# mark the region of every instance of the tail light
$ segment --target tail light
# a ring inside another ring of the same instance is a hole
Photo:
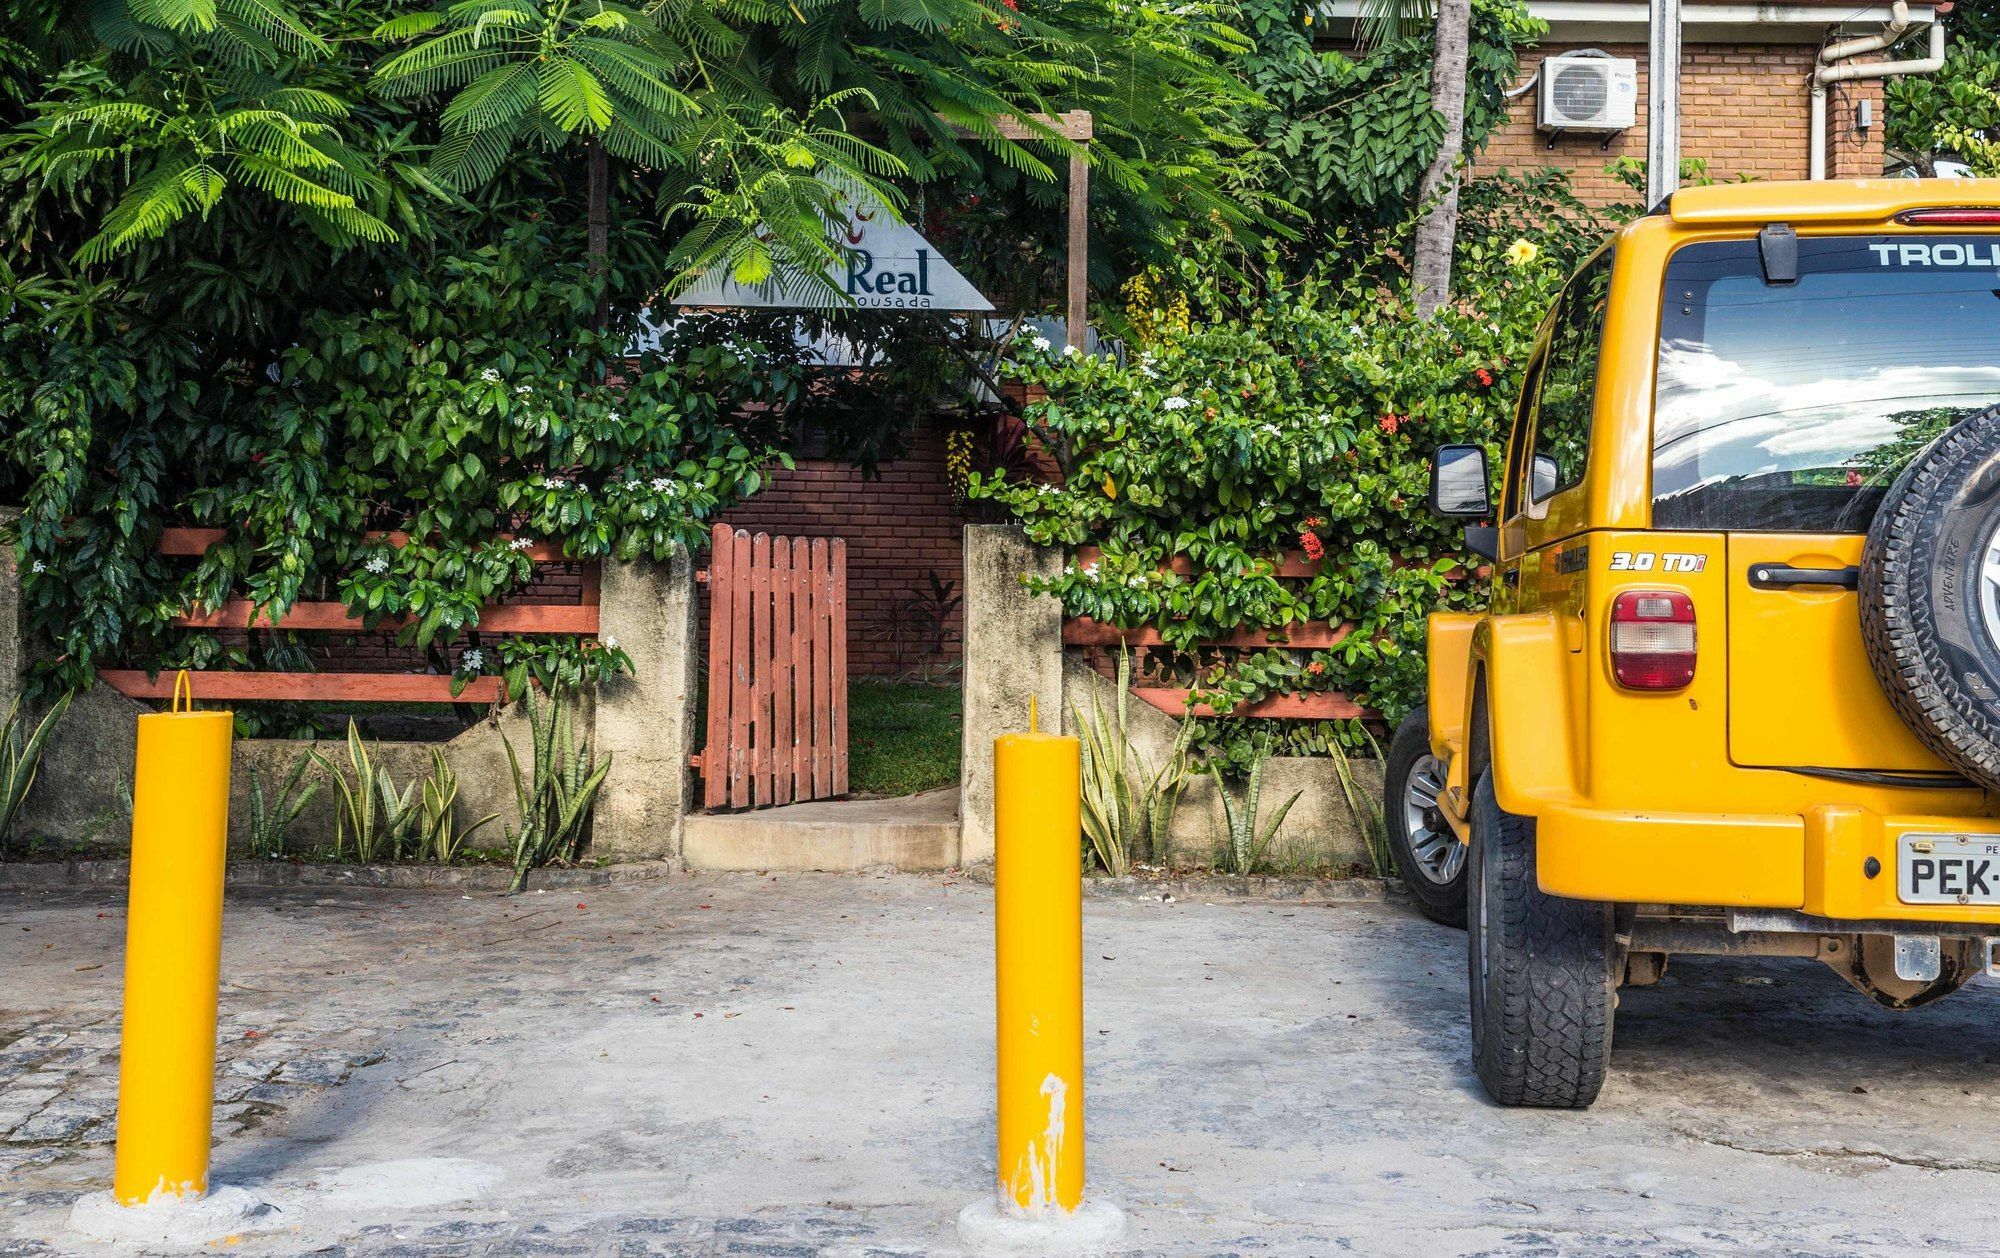
[[[1895,216],[1898,223],[1911,226],[2000,226],[2000,208],[1958,207],[1906,211]]]
[[[1690,684],[1695,674],[1697,655],[1695,612],[1690,596],[1677,591],[1626,591],[1616,595],[1611,609],[1610,652],[1614,676],[1620,686],[1636,690],[1678,690]]]

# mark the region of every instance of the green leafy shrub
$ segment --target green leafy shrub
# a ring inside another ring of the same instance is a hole
[[[1405,286],[1388,266],[1286,279],[1272,271],[1254,293],[1221,292],[1201,285],[1202,259],[1188,262],[1194,313],[1187,332],[1135,348],[1123,359],[1061,353],[1039,341],[1023,341],[1006,371],[1047,395],[1027,408],[1025,422],[1063,473],[1059,484],[1007,476],[973,477],[969,493],[1001,503],[1039,544],[1101,547],[1101,558],[1036,585],[1060,597],[1066,612],[1121,626],[1151,626],[1180,651],[1171,666],[1220,709],[1278,692],[1341,690],[1397,719],[1422,693],[1425,615],[1438,606],[1469,606],[1478,596],[1459,528],[1428,513],[1429,452],[1446,442],[1495,443],[1502,438],[1542,314],[1565,275],[1537,251],[1474,241],[1464,252],[1462,297],[1430,322],[1414,318]],[[1353,631],[1330,649],[1217,652],[1196,645],[1247,628],[1278,630],[1311,620],[1353,623]],[[1327,556],[1310,580],[1276,576],[1280,552],[1300,547]],[[1165,570],[1173,557],[1190,561],[1187,576]]]

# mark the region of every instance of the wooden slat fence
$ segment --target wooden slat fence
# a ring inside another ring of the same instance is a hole
[[[1190,712],[1201,717],[1258,718],[1308,720],[1371,718],[1380,715],[1337,691],[1280,693],[1237,705],[1221,714],[1207,703],[1189,703],[1197,691],[1189,688],[1134,683],[1130,694],[1176,718]],[[1305,650],[1327,649],[1344,641],[1354,628],[1353,624],[1306,621],[1278,629],[1252,628],[1192,644],[1197,649],[1259,650],[1271,647]],[[1122,628],[1077,616],[1064,620],[1063,643],[1096,651],[1105,648],[1172,649],[1158,630],[1148,627]],[[1317,574],[1320,563],[1293,549],[1274,557],[1274,575],[1280,578],[1309,578]],[[1160,566],[1184,577],[1196,573],[1191,559],[1177,555]],[[1079,566],[1099,562],[1102,554],[1096,546],[1077,547],[1073,561]]]
[[[755,808],[844,795],[847,791],[846,557],[844,540],[751,534],[719,523],[713,530],[708,582],[710,597],[706,744],[697,761],[704,777],[704,804],[709,809]]]
[[[213,669],[191,671],[196,696],[203,700],[309,700],[354,702],[497,703],[505,690],[499,677],[474,677],[454,696],[451,676],[434,674],[352,672],[334,673]],[[342,603],[302,601],[273,620],[247,600],[233,597],[215,609],[190,609],[172,620],[176,626],[213,630],[274,629],[354,633],[367,630],[362,618],[350,615]],[[595,560],[583,563],[583,602],[572,605],[493,604],[482,607],[477,628],[484,632],[527,634],[596,634],[601,626],[597,594],[602,572]],[[115,690],[132,698],[162,699],[172,696],[173,674],[166,671],[155,677],[136,669],[99,669],[98,677]],[[200,557],[226,536],[222,529],[164,528],[158,552],[171,557]],[[535,563],[564,561],[560,547],[538,542],[523,552]],[[408,543],[407,533],[377,532],[366,536],[400,546]],[[406,620],[394,617],[381,620],[378,629],[399,629]]]

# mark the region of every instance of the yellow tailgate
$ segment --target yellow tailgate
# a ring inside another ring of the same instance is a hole
[[[1859,535],[1743,534],[1728,537],[1728,719],[1730,759],[1741,766],[1944,771],[1949,769],[1921,744],[1890,707],[1865,655],[1855,591],[1836,586],[1786,583],[1787,577],[1834,572],[1859,565],[1864,539]]]

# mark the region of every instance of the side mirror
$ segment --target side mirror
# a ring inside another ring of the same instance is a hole
[[[1554,495],[1560,482],[1560,469],[1555,457],[1544,454],[1535,454],[1532,463],[1530,493],[1530,502],[1537,504],[1544,503]]]
[[[1433,459],[1430,489],[1430,508],[1437,515],[1456,518],[1482,518],[1491,514],[1487,461],[1484,447],[1476,445],[1446,445],[1438,448]]]

